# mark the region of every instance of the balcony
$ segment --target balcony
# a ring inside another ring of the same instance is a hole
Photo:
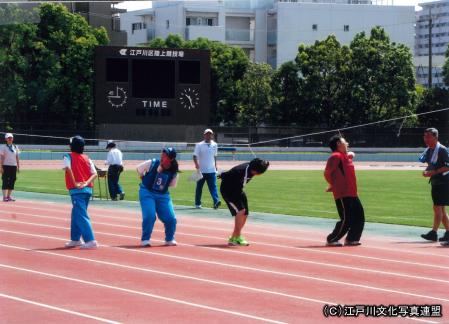
[[[195,25],[194,25],[190,25],[185,28],[185,40],[192,40],[196,39],[200,37],[209,39],[210,40],[224,42],[225,38],[224,31],[224,27],[222,26]]]
[[[254,43],[254,29],[226,29],[226,40],[227,42],[236,43],[244,43],[242,44],[249,43]]]

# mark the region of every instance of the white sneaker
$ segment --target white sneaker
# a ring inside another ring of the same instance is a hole
[[[81,245],[80,248],[81,249],[94,249],[98,248],[99,245],[98,245],[97,241],[93,240],[88,242],[87,242]]]
[[[202,209],[202,206],[200,205],[195,205],[195,208],[198,209]]]
[[[73,241],[68,241],[70,242],[65,243],[65,247],[68,248],[70,248],[80,246],[83,244],[81,240],[75,241],[71,240]]]
[[[151,247],[150,240],[145,240],[141,241],[141,246],[144,247]]]
[[[441,242],[441,246],[448,247],[449,247],[449,241],[443,241],[445,242]]]
[[[177,243],[174,239],[170,241],[166,241],[165,244],[167,246],[177,246]]]

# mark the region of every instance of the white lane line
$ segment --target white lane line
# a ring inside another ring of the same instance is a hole
[[[307,252],[322,253],[336,255],[342,255],[346,257],[352,257],[385,262],[397,263],[436,269],[447,270],[447,266],[442,266],[438,265],[392,259],[381,258],[377,257],[355,255],[329,251],[315,250],[304,248],[287,246],[278,244],[264,243],[254,241],[254,243],[263,246],[267,246],[286,249],[292,249],[296,251],[303,250]],[[316,264],[332,267],[351,269],[363,269],[329,263],[322,263],[314,261],[310,261],[299,259],[294,259],[257,253],[251,253],[239,251],[235,253],[243,253],[251,255],[267,257],[268,258],[273,258],[298,262]],[[136,230],[140,230],[140,227],[131,226],[92,221],[93,224],[103,225],[107,226],[131,229]],[[185,233],[177,231],[176,234],[194,237],[212,239],[223,241],[223,238],[219,237],[195,234]],[[36,218],[52,219],[67,222],[70,220],[64,220],[58,217],[48,216],[44,216],[36,214],[20,213],[15,213]],[[227,253],[234,251],[224,250],[219,251]],[[162,230],[154,229],[154,232],[163,232]],[[27,224],[33,224],[35,223],[24,222]],[[10,221],[8,220],[0,220],[1,221]],[[205,249],[209,247],[201,247]],[[378,270],[370,270],[374,272]],[[105,233],[97,232],[103,234]]]
[[[275,323],[285,323],[278,321],[269,319],[251,315],[214,307],[204,305],[190,302],[178,299],[171,298],[136,290],[128,289],[116,286],[108,285],[76,278],[53,274],[29,269],[25,268],[17,267],[5,264],[0,264],[0,267],[7,269],[25,272],[63,280],[99,287],[128,293],[152,298],[156,299],[189,306],[208,310],[232,315],[239,317],[248,318],[264,322]]]
[[[280,245],[253,241],[255,244],[264,245],[305,250],[315,253],[334,254],[360,258],[375,258],[372,257],[356,254],[323,250],[313,250],[309,248]],[[245,232],[250,235],[266,236],[268,237],[288,239],[299,241],[318,243],[323,246],[323,240],[317,240],[299,237],[294,237],[283,235],[272,234],[264,232],[264,233],[249,231]],[[427,252],[414,251],[405,249],[398,250],[403,253],[426,256],[434,256],[440,258],[449,258],[449,255],[431,253]],[[135,213],[138,218],[121,217],[113,216],[105,216],[93,211],[91,214],[98,217],[123,221],[129,220],[130,221],[141,221],[139,213]],[[184,227],[202,229],[224,232],[230,231],[219,226],[218,228],[204,226],[183,224],[179,224],[180,227]],[[364,245],[363,248],[392,252],[397,251],[393,248],[383,247],[367,245]],[[38,210],[49,212],[58,212],[58,210],[43,208],[38,208],[19,206],[19,208]],[[298,229],[298,232],[310,233],[310,231]],[[111,212],[111,210],[103,209],[107,212]],[[183,216],[185,217],[193,219],[191,216]],[[220,222],[224,224],[232,225],[225,222]],[[124,212],[128,214],[132,212]],[[388,241],[392,243],[396,241]],[[392,261],[396,263],[396,260]]]
[[[337,303],[295,295],[288,294],[270,290],[263,289],[220,281],[213,280],[167,272],[145,268],[138,267],[112,262],[97,260],[89,258],[84,258],[52,252],[36,250],[33,250],[33,252],[41,253],[64,258],[71,259],[79,261],[83,261],[127,269],[141,271],[151,273],[178,278],[191,280],[229,287],[253,291],[259,293],[270,294],[283,297],[323,304],[328,304],[337,305]],[[25,251],[30,251],[30,249],[13,245],[1,244],[0,242],[0,246],[7,248]]]
[[[0,297],[1,297],[13,300],[24,303],[31,304],[37,306],[70,314],[78,316],[95,320],[101,322],[115,324],[121,323],[119,322],[118,322],[94,316],[83,313],[78,312],[69,310],[64,308],[57,307],[47,304],[41,303],[27,299],[20,298],[15,296],[8,295],[3,293],[0,293]]]
[[[208,264],[219,265],[228,268],[233,268],[247,270],[257,272],[273,274],[283,276],[305,279],[345,286],[346,286],[384,292],[408,296],[424,298],[445,302],[449,302],[449,299],[442,298],[418,294],[397,290],[383,288],[359,284],[316,277],[286,272],[283,272],[258,268],[219,262],[172,255],[169,255],[161,253],[148,251],[135,250],[105,245],[102,246],[138,253],[146,253],[181,260],[198,262]],[[14,234],[62,240],[65,239],[47,236],[1,230],[0,231]],[[104,233],[106,235],[136,239],[133,237],[124,235]],[[45,227],[51,227],[58,228],[58,227],[48,225]],[[41,224],[36,224],[34,225],[38,226]]]

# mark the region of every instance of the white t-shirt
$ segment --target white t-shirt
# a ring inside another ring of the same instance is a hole
[[[136,169],[140,177],[143,177],[151,168],[152,163],[152,159],[150,159],[139,164]],[[177,173],[176,175],[172,180],[169,185],[169,187],[175,187],[177,186],[178,176],[179,176]],[[162,172],[162,169],[160,165],[159,164],[158,171],[158,172]]]
[[[10,166],[17,166],[17,162],[16,157],[19,156],[20,152],[19,148],[13,144],[11,148],[9,147],[5,144],[0,147],[0,154],[3,158],[3,165]]]
[[[123,163],[123,156],[122,152],[118,149],[116,148],[112,148],[108,153],[107,155],[107,159],[105,163],[108,165],[122,165]]]
[[[201,173],[216,173],[215,162],[215,158],[218,153],[218,147],[217,143],[211,140],[210,144],[204,141],[196,143],[193,155],[196,156],[200,167],[199,169]]]

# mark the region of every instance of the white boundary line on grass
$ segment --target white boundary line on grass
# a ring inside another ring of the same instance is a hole
[[[396,290],[377,287],[360,284],[355,284],[343,281],[322,278],[285,272],[276,271],[238,265],[213,261],[170,255],[148,251],[135,250],[131,250],[123,248],[106,245],[102,245],[102,246],[111,248],[124,250],[130,252],[145,253],[189,261],[218,265],[230,268],[234,268],[279,275],[323,282],[339,285],[377,291],[392,293],[406,296],[417,297],[444,302],[449,302],[449,299],[442,298],[418,294]],[[41,235],[37,235],[25,233],[2,230],[0,232],[4,232],[13,234],[24,235],[61,240],[65,239]],[[129,236],[116,234],[102,233],[107,235],[131,238],[135,238]],[[60,228],[55,226],[45,225],[47,227]],[[28,224],[34,226],[42,226],[39,224]]]
[[[119,322],[110,320],[78,312],[69,310],[67,309],[54,306],[47,304],[41,303],[34,301],[17,297],[15,296],[5,294],[0,292],[0,297],[1,297],[24,303],[31,304],[37,306],[70,314],[78,316],[85,318],[87,318],[106,323],[116,324],[121,322]]]
[[[144,292],[105,284],[80,279],[71,277],[53,274],[47,272],[43,272],[9,265],[0,263],[0,267],[2,268],[30,273],[49,277],[69,281],[80,283],[92,286],[101,287],[142,296],[184,305],[208,310],[232,315],[240,317],[248,318],[264,322],[275,323],[285,323],[265,318],[255,316],[238,312],[228,310],[204,305],[190,302],[178,299],[166,297],[159,295]]]

